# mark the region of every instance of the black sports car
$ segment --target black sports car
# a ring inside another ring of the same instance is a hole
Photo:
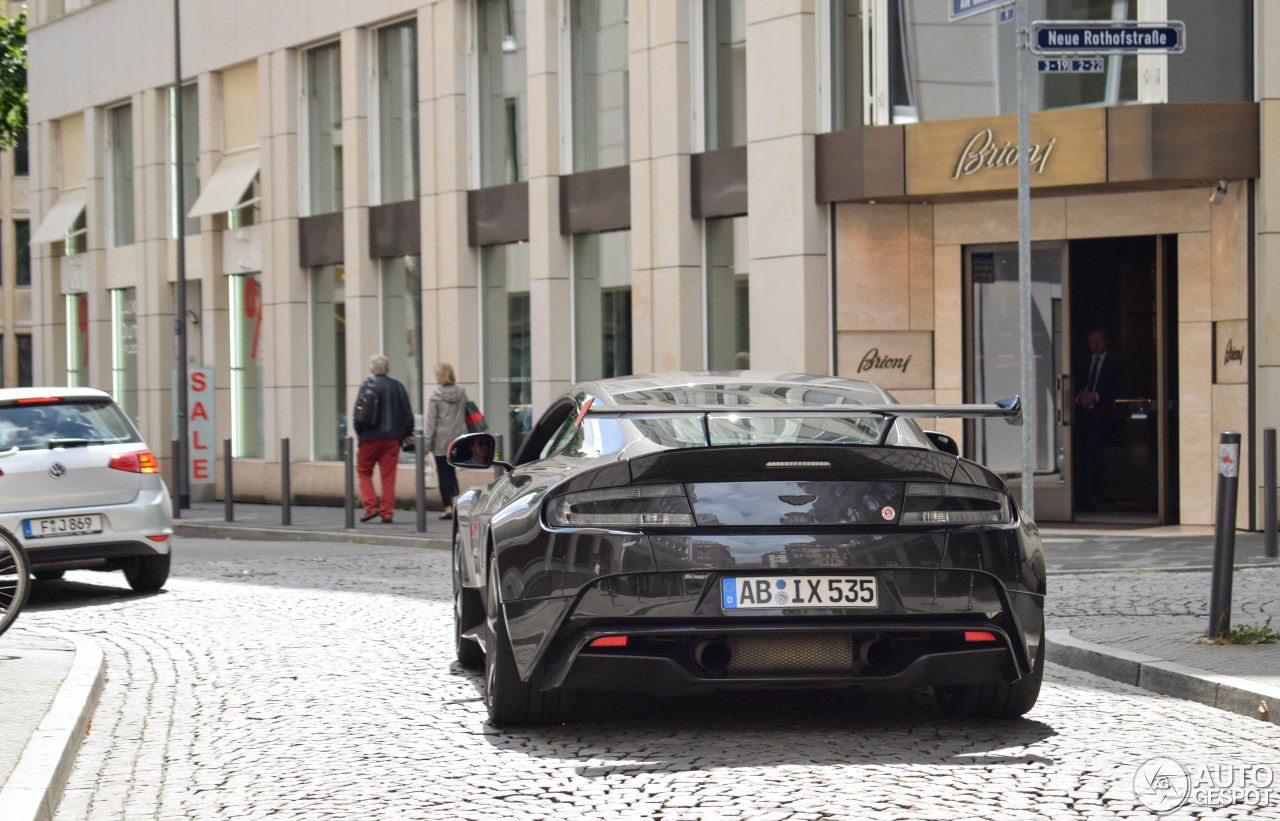
[[[905,405],[869,382],[806,375],[741,372],[636,376],[576,385],[556,400],[531,430],[511,463],[492,460],[496,442],[487,432],[462,436],[451,445],[450,460],[459,467],[502,467],[501,477],[456,499],[453,565],[457,658],[465,667],[483,667],[490,722],[500,726],[562,721],[569,717],[575,690],[604,690],[679,695],[729,688],[851,687],[933,688],[944,713],[971,716],[1018,716],[1037,700],[1043,671],[1044,559],[1036,525],[1023,516],[998,475],[961,457],[949,437],[921,431],[911,418],[996,417],[1021,422],[1017,397],[991,405]]]

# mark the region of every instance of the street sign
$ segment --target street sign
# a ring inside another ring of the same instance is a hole
[[[1101,57],[1089,57],[1085,58],[1069,58],[1041,59],[1037,61],[1038,71],[1042,73],[1103,73],[1105,69],[1105,59]]]
[[[950,0],[949,7],[949,21],[955,21],[1003,7],[1010,7],[1014,6],[1014,0]]]
[[[998,19],[998,23],[1006,23],[1014,20],[1016,12],[1013,7],[1000,8]]]
[[[1031,51],[1036,54],[1054,56],[1132,54],[1159,54],[1180,53],[1185,50],[1185,25],[1180,21],[1152,22],[1052,21],[1037,21],[1031,24]]]

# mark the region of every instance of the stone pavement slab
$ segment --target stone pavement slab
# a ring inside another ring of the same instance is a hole
[[[0,638],[0,718],[0,790],[4,787],[29,740],[46,714],[74,659],[74,647],[68,642],[56,639],[20,635],[13,631]]]

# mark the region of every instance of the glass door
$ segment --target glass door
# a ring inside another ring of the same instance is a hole
[[[1069,434],[1070,408],[1070,365],[1065,320],[1069,315],[1067,280],[1067,246],[1062,242],[1032,244],[1032,331],[1035,378],[1035,487],[1036,519],[1044,521],[1066,521],[1071,519],[1071,491]],[[972,402],[987,403],[1022,393],[1021,372],[1024,345],[1020,335],[1017,245],[969,246],[965,251],[968,329],[966,343],[969,372],[968,395]],[[1001,420],[975,420],[967,427],[967,455],[1005,477],[1016,499],[1021,495],[1022,430]]]

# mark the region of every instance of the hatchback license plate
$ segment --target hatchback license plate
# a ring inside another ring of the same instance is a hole
[[[67,516],[24,520],[24,533],[27,538],[36,538],[90,534],[102,532],[102,522],[100,514],[88,514],[77,516]]]
[[[752,576],[748,577],[727,577],[722,579],[722,610],[751,609],[805,608],[809,607],[874,608],[878,606],[876,578],[871,576]]]

